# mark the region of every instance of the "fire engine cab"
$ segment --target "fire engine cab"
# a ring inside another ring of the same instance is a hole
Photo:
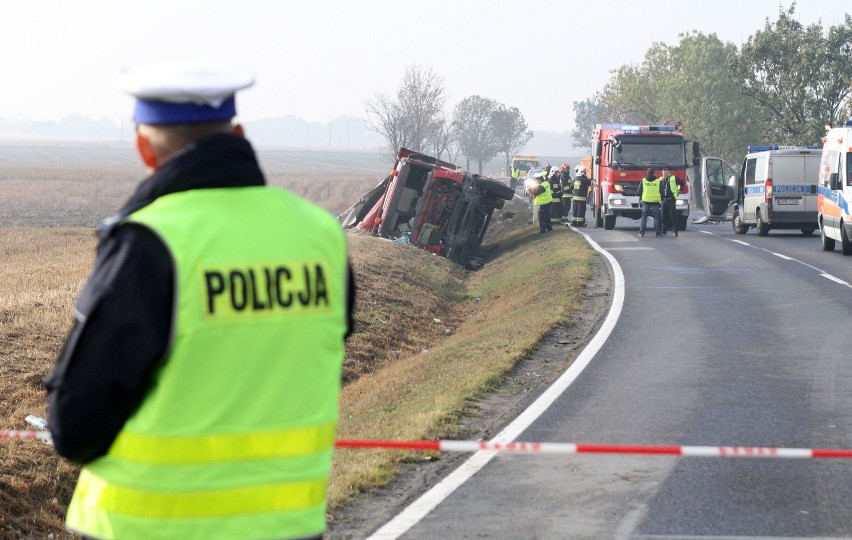
[[[817,196],[818,216],[823,251],[833,251],[837,240],[841,245],[841,250],[844,255],[852,255],[852,195],[852,120],[848,120],[844,126],[830,129],[823,140],[824,146],[821,154]]]
[[[689,209],[688,183],[686,170],[698,164],[699,147],[697,142],[692,142],[693,159],[691,163],[687,161],[687,142],[680,130],[680,123],[666,123],[661,125],[599,124],[594,128],[592,138],[592,197],[591,206],[596,226],[609,230],[614,229],[617,217],[625,217],[637,220],[641,218],[641,202],[637,194],[640,183],[648,168],[656,169],[658,178],[664,168],[685,182],[676,202],[677,230],[685,230]]]

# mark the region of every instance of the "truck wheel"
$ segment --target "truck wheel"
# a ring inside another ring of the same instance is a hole
[[[604,229],[606,230],[610,230],[614,229],[615,224],[616,220],[616,216],[614,215],[604,215]]]
[[[604,226],[604,221],[602,213],[602,207],[594,207],[593,214],[595,218],[595,228],[599,228]]]
[[[820,232],[822,251],[833,251],[835,247],[835,240],[826,236],[824,228],[824,224],[820,223]]]
[[[845,225],[842,221],[840,225],[841,239],[841,251],[843,255],[852,255],[852,243],[846,233],[846,229]]]
[[[741,218],[738,211],[734,211],[732,222],[733,229],[736,234],[742,235],[748,233],[748,227],[743,225]]]
[[[815,228],[810,227],[806,227],[801,229],[802,234],[806,236],[810,236],[814,233],[815,229]]]
[[[688,215],[684,214],[682,214],[678,216],[677,221],[677,230],[681,231],[685,231],[687,226],[688,220]]]
[[[758,211],[757,216],[757,220],[756,225],[759,236],[767,236],[769,232],[769,226],[763,221],[762,217]]]

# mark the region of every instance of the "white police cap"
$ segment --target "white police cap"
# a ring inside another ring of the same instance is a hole
[[[207,122],[228,120],[236,115],[235,92],[248,87],[254,83],[254,77],[250,72],[227,64],[211,60],[174,59],[170,60],[146,62],[125,67],[117,75],[115,81],[116,86],[134,96],[136,100],[133,120],[146,124],[170,124]]]

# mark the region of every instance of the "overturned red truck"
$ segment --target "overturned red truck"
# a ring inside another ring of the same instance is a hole
[[[641,203],[637,195],[640,182],[648,168],[654,168],[658,177],[663,167],[684,181],[684,187],[676,202],[677,230],[684,230],[688,220],[689,204],[687,170],[700,163],[700,151],[698,142],[686,140],[680,129],[680,122],[668,123],[660,125],[598,124],[592,134],[591,176],[593,189],[591,205],[596,227],[603,227],[608,230],[614,229],[618,216],[636,219],[641,219]],[[692,161],[687,161],[688,144],[692,144]]]
[[[401,147],[392,171],[387,177],[338,218],[344,228],[356,228],[386,238],[396,239],[445,257],[467,268],[478,269],[484,263],[477,254],[495,209],[499,209],[514,196],[513,190],[508,186],[492,179],[465,171],[453,164]]]

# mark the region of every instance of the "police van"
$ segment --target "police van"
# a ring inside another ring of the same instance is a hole
[[[803,235],[811,235],[818,227],[817,184],[821,151],[814,147],[781,146],[776,144],[771,146],[750,146],[738,172],[721,158],[702,158],[701,187],[697,202],[709,219],[730,219],[734,230],[738,234],[746,234],[750,228],[756,228],[759,236],[766,236],[771,229],[800,229]]]
[[[848,120],[844,126],[830,129],[823,140],[823,147],[818,180],[818,220],[821,234],[822,250],[833,251],[837,240],[841,243],[841,250],[844,255],[852,255],[852,193],[852,120]]]

